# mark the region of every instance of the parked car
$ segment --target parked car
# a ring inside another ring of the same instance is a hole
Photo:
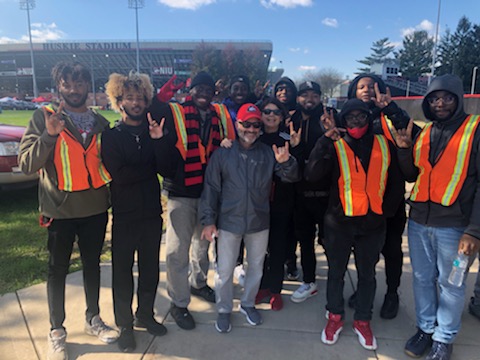
[[[26,128],[22,126],[16,126],[12,125],[0,124],[0,189],[4,189],[26,187],[32,186],[36,184],[38,180],[38,174],[26,175],[19,169],[17,158],[19,150],[20,141],[24,133]]]

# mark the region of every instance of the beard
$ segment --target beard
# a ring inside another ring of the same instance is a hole
[[[310,116],[316,113],[321,105],[321,104],[314,107],[308,109],[303,107],[302,105],[298,105],[302,113],[303,112],[305,114]]]
[[[124,110],[130,120],[136,121],[139,122],[144,121],[146,118],[146,110],[144,110],[141,114],[137,115],[134,115],[130,113],[130,112],[125,109]]]
[[[74,97],[79,99],[77,100],[72,99],[72,95],[70,95],[68,96],[62,93],[60,93],[60,94],[62,98],[70,107],[75,108],[79,108],[85,105],[88,95],[88,93],[86,93],[82,96],[83,95],[80,95]]]

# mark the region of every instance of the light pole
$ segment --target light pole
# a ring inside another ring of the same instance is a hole
[[[438,9],[437,16],[436,29],[434,41],[434,45],[432,55],[431,71],[431,75],[428,79],[428,84],[430,84],[432,77],[433,79],[434,73],[436,60],[437,50],[438,36],[439,26],[440,16],[441,4],[441,0],[438,0]]]
[[[129,5],[129,8],[131,8],[135,9],[136,25],[136,57],[137,71],[139,74],[140,70],[140,66],[139,47],[139,37],[138,16],[138,9],[143,8],[144,6],[144,0],[130,0],[128,1]]]
[[[20,0],[19,5],[20,3],[20,9],[22,10],[26,10],[27,12],[28,25],[28,29],[30,48],[31,63],[32,69],[33,88],[34,98],[38,97],[38,92],[36,80],[34,60],[33,48],[31,32],[30,14],[30,10],[31,10],[35,8],[35,0]]]
[[[475,66],[473,69],[472,79],[471,88],[471,94],[474,94],[475,92],[476,77],[477,75],[478,66]]]

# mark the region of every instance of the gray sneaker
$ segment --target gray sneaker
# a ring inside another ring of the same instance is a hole
[[[48,343],[47,360],[68,360],[68,355],[66,351],[66,332],[63,328],[61,329],[57,329],[51,330],[48,336]]]
[[[92,318],[90,323],[86,322],[85,325],[85,333],[89,335],[96,336],[100,340],[105,343],[109,344],[114,342],[118,339],[119,335],[118,331],[105,324],[102,320],[99,315],[96,315]]]
[[[260,325],[263,321],[261,316],[257,309],[254,307],[245,307],[241,305],[240,306],[240,312],[245,315],[247,320],[249,324],[256,326],[256,325]]]
[[[231,325],[230,319],[231,315],[230,313],[219,313],[216,321],[215,326],[216,330],[221,333],[226,333],[230,332],[232,328]]]

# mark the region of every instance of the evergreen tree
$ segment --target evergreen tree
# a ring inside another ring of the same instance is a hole
[[[371,55],[362,60],[358,60],[356,61],[366,66],[362,68],[358,68],[358,73],[369,73],[371,69],[370,68],[372,64],[385,61],[387,59],[393,58],[389,55],[394,51],[395,46],[390,44],[388,37],[375,41],[370,49],[372,50]]]
[[[431,71],[430,67],[431,63],[433,47],[434,43],[433,39],[429,37],[427,31],[422,30],[420,31],[414,31],[411,35],[406,35],[403,41],[403,48],[396,53],[396,57],[400,64],[400,70],[403,76],[410,79],[415,80]]]

